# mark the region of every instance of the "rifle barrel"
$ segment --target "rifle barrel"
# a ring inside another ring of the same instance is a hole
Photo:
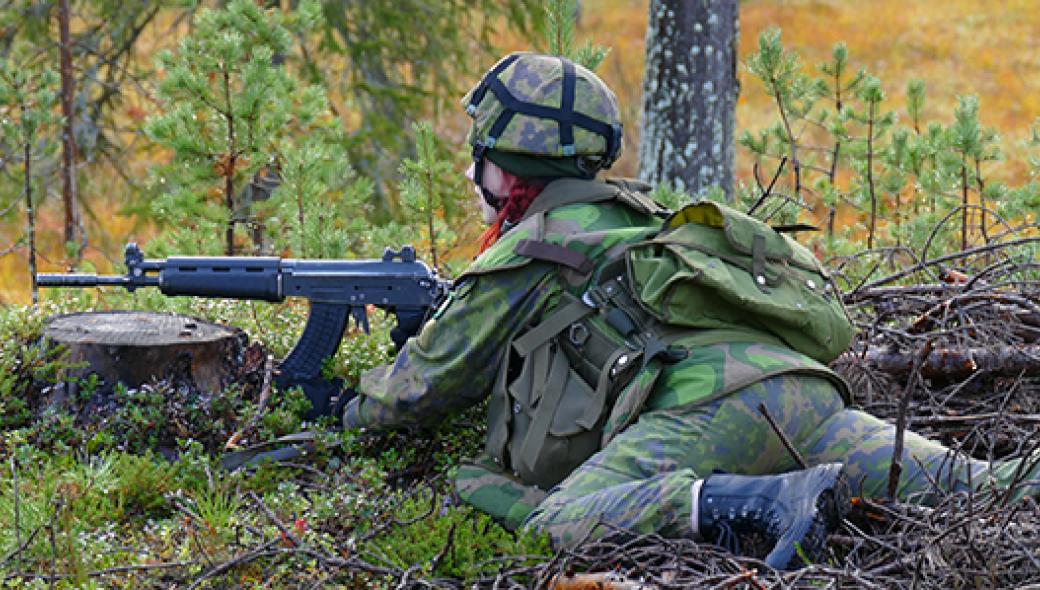
[[[129,287],[134,286],[148,286],[148,278],[142,277],[142,282],[132,281],[129,277],[112,275],[80,274],[38,274],[37,279],[37,285],[43,287],[82,287],[115,286]],[[157,279],[150,279],[155,282],[150,284],[157,285]]]

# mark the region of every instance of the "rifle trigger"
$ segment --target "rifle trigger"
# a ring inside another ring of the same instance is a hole
[[[365,306],[355,306],[351,308],[351,315],[357,326],[361,327],[366,334],[370,333],[370,329]]]

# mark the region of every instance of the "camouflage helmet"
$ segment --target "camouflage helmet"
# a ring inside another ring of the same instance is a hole
[[[522,155],[553,158],[577,158],[592,176],[596,170],[610,167],[619,156],[622,148],[622,127],[619,121],[619,111],[615,94],[591,71],[565,58],[528,53],[513,53],[500,60],[462,100],[467,112],[474,119],[468,138],[478,170],[487,151],[492,150]]]

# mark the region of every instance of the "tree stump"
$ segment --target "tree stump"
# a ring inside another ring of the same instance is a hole
[[[67,377],[70,382],[94,373],[110,385],[120,382],[131,389],[155,379],[190,379],[193,387],[208,393],[217,393],[231,376],[242,355],[245,341],[242,330],[207,322],[187,316],[163,313],[132,311],[80,312],[49,318],[44,334],[49,340],[69,347],[69,363],[85,363],[85,367],[73,369]]]

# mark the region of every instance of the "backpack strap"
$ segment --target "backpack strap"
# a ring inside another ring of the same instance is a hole
[[[519,449],[519,458],[531,472],[536,469],[536,463],[542,452],[552,420],[563,397],[565,386],[569,371],[569,365],[565,354],[554,354],[552,358],[552,363],[540,394],[539,408],[524,437]]]
[[[572,249],[545,241],[522,239],[517,244],[514,249],[515,254],[529,258],[551,262],[568,267],[584,275],[589,274],[594,268],[594,264],[591,259]]]
[[[592,203],[613,200],[619,192],[618,187],[602,182],[571,178],[562,178],[548,184],[542,192],[534,200],[528,208],[524,215],[523,219],[568,205],[582,203]]]
[[[525,357],[537,348],[568,328],[573,324],[597,311],[595,307],[587,305],[581,300],[565,294],[569,302],[555,310],[546,318],[514,341],[513,346],[517,353]]]
[[[607,183],[618,187],[619,191],[616,197],[619,201],[630,207],[647,215],[651,215],[663,219],[667,219],[672,215],[672,211],[650,198],[648,194],[652,189],[651,185],[635,179],[615,178],[607,180]]]
[[[572,204],[601,202],[615,200],[646,215],[667,218],[673,213],[652,199],[646,194],[652,187],[635,179],[610,179],[604,182],[572,178],[562,178],[550,183],[532,203],[525,213],[524,218]]]

